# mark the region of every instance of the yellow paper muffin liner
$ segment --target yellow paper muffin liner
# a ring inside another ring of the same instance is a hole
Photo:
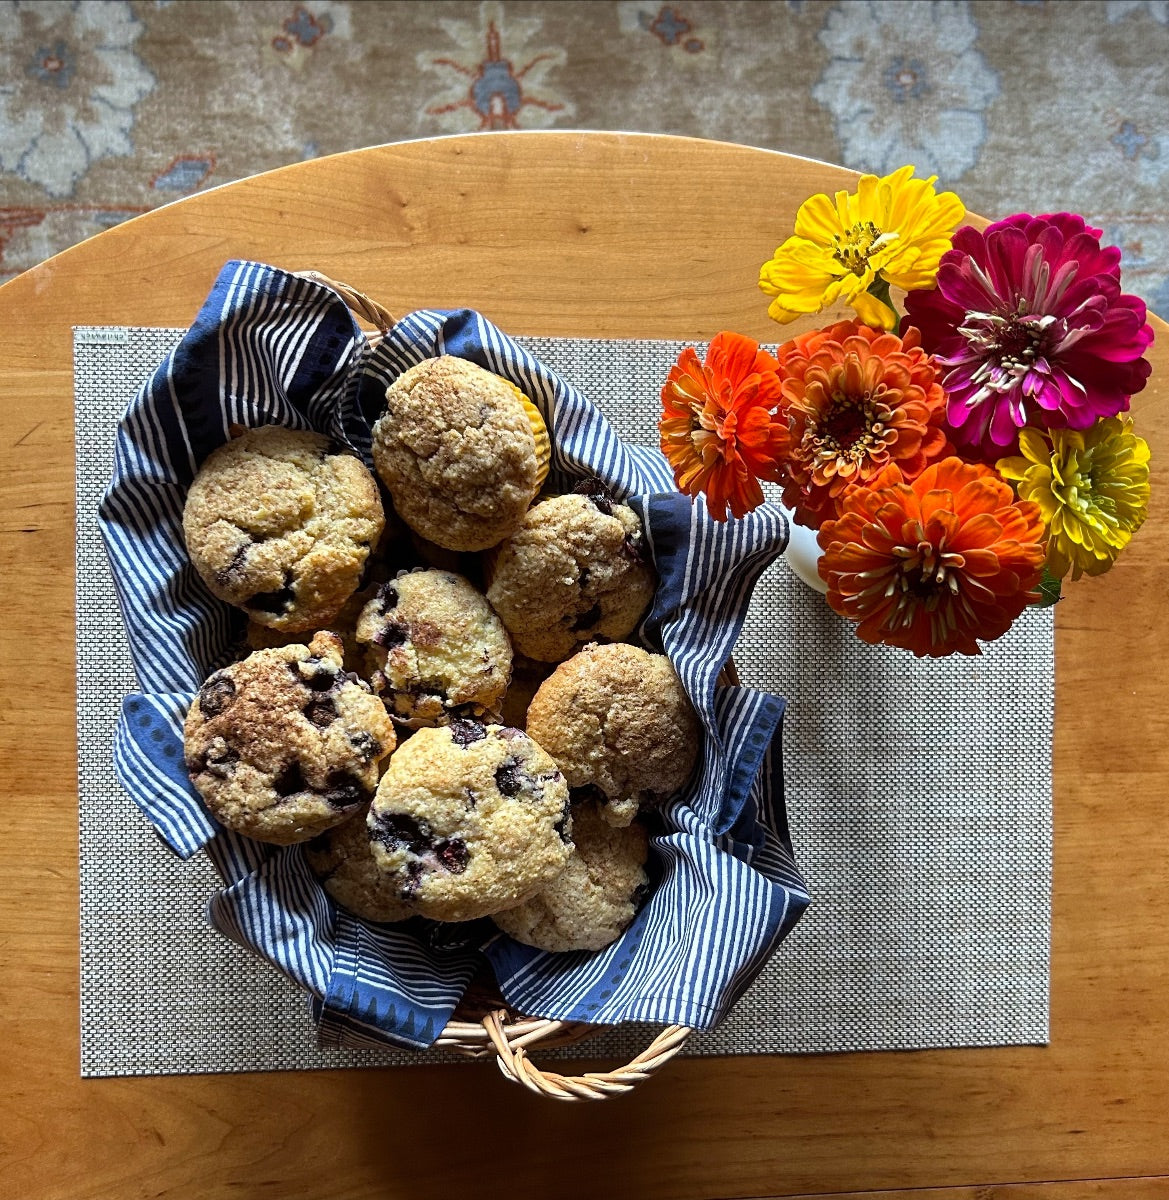
[[[536,491],[542,486],[549,473],[551,453],[551,442],[548,429],[538,409],[517,386],[506,380],[523,406],[534,434],[537,465]]]

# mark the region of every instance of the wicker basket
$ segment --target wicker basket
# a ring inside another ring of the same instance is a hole
[[[494,1058],[505,1077],[542,1096],[568,1101],[597,1100],[625,1093],[657,1071],[681,1050],[692,1030],[676,1025],[665,1027],[642,1052],[624,1066],[608,1071],[569,1076],[540,1069],[528,1059],[528,1050],[539,1047],[545,1049],[574,1044],[603,1032],[606,1026],[528,1017],[511,1012],[499,997],[492,978],[478,977],[472,984],[455,1013],[435,1043],[436,1047],[476,1059]],[[359,291],[314,271],[300,272],[302,277],[330,288],[342,298],[356,317],[375,327],[369,341],[374,344],[391,331],[396,319],[387,309]],[[733,664],[729,662],[719,682],[738,683]]]

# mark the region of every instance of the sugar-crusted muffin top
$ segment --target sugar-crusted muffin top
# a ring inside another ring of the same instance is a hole
[[[595,787],[604,798],[603,816],[613,824],[629,824],[640,806],[657,804],[681,788],[694,768],[700,743],[697,717],[668,657],[625,644],[593,645],[587,646],[558,667],[539,688],[528,709],[527,732],[553,756],[573,788]]]
[[[511,674],[512,650],[506,630],[486,599],[464,577],[444,570],[420,570],[402,574],[382,585],[362,609],[356,625],[356,640],[367,648],[369,679],[397,717],[420,724],[435,724],[455,716],[497,714]]]
[[[617,829],[604,820],[593,802],[572,805],[574,851],[560,874],[529,901],[495,915],[494,922],[516,940],[546,951],[599,950],[615,941],[630,924],[649,885],[644,867],[648,852],[648,834],[639,822]]]
[[[307,840],[338,823],[370,800],[378,779],[378,762],[395,748],[396,734],[382,703],[358,677],[344,673],[340,638],[322,631],[310,643],[261,650],[212,674],[204,683],[187,715],[184,731],[185,762],[193,782],[214,816],[226,827],[261,841],[285,845]]]
[[[616,501],[600,486],[588,494],[567,494],[541,500],[530,508],[517,530],[491,554],[487,597],[506,625],[519,653],[544,662],[560,662],[584,644],[602,638],[617,640],[630,636],[653,599],[657,578],[648,558],[640,520],[631,508]]]
[[[368,819],[374,859],[380,869],[395,878],[400,898],[425,916],[444,921],[465,921],[488,915],[527,900],[563,869],[572,847],[567,783],[557,765],[535,742],[515,728],[459,720],[445,727],[421,729],[413,734],[393,756],[379,784]]]
[[[201,466],[189,490],[183,513],[184,536],[191,562],[214,595],[246,610],[254,622],[280,631],[305,632],[326,628],[360,584],[363,568],[384,527],[384,514],[376,481],[356,456],[340,451],[323,435],[273,425],[249,430],[215,450]]]
[[[511,383],[469,361],[450,355],[424,360],[407,370],[386,389],[386,410],[373,427],[373,454],[376,471],[393,497],[396,511],[411,528],[428,540],[451,550],[476,551],[495,545],[514,530],[540,487],[541,466],[532,421],[521,395]]]

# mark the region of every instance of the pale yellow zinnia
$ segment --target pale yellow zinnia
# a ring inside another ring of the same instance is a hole
[[[999,460],[996,467],[1002,477],[1015,483],[1020,498],[1036,501],[1048,530],[1047,565],[1051,574],[1059,579],[1071,572],[1073,580],[1084,574],[1099,575],[1110,569],[1116,558],[1146,518],[1150,495],[1148,443],[1132,432],[1132,419],[1126,416],[1103,419],[1085,431],[1058,429],[1044,432],[1030,427],[1020,431],[1020,455]]]
[[[806,314],[817,313],[841,299],[850,305],[865,324],[890,330],[896,328],[897,314],[889,305],[867,290],[876,282],[879,290],[888,285],[907,290],[932,287],[941,257],[951,247],[952,233],[966,212],[956,194],[935,192],[936,177],[913,179],[915,168],[909,164],[882,178],[870,174],[860,177],[857,193],[837,192],[834,200],[822,193],[809,198],[796,213],[795,232],[761,268],[759,287],[774,298],[768,314],[782,325]]]

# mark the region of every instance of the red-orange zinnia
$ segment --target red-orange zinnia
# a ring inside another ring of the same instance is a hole
[[[728,510],[740,518],[764,501],[759,480],[780,481],[779,461],[787,446],[786,423],[774,414],[781,396],[775,358],[759,348],[757,341],[724,330],[711,341],[704,364],[693,349],[687,346],[671,369],[662,391],[663,414],[659,424],[661,448],[672,466],[678,489],[692,497],[704,492],[711,515],[718,520],[726,520]]]
[[[897,466],[891,464],[868,486],[855,485],[843,494],[839,519],[826,521],[816,535],[824,553],[818,568],[829,589],[827,600],[835,611],[857,624],[861,640],[906,648],[919,657],[981,653],[976,639],[991,640],[1002,635],[1036,594],[1031,590],[1038,582],[1045,555],[1043,521],[1036,503],[1016,500],[1010,487],[988,467],[948,457],[907,483]]]
[[[838,500],[848,486],[869,481],[892,462],[898,465],[905,479],[915,478],[928,464],[954,453],[944,430],[945,398],[933,360],[920,349],[918,332],[912,329],[902,338],[853,321],[842,321],[828,328],[799,336],[780,347],[777,353],[782,390],[781,413],[788,418],[790,442],[784,481],[784,502],[794,513],[797,521],[814,528],[837,513]]]

